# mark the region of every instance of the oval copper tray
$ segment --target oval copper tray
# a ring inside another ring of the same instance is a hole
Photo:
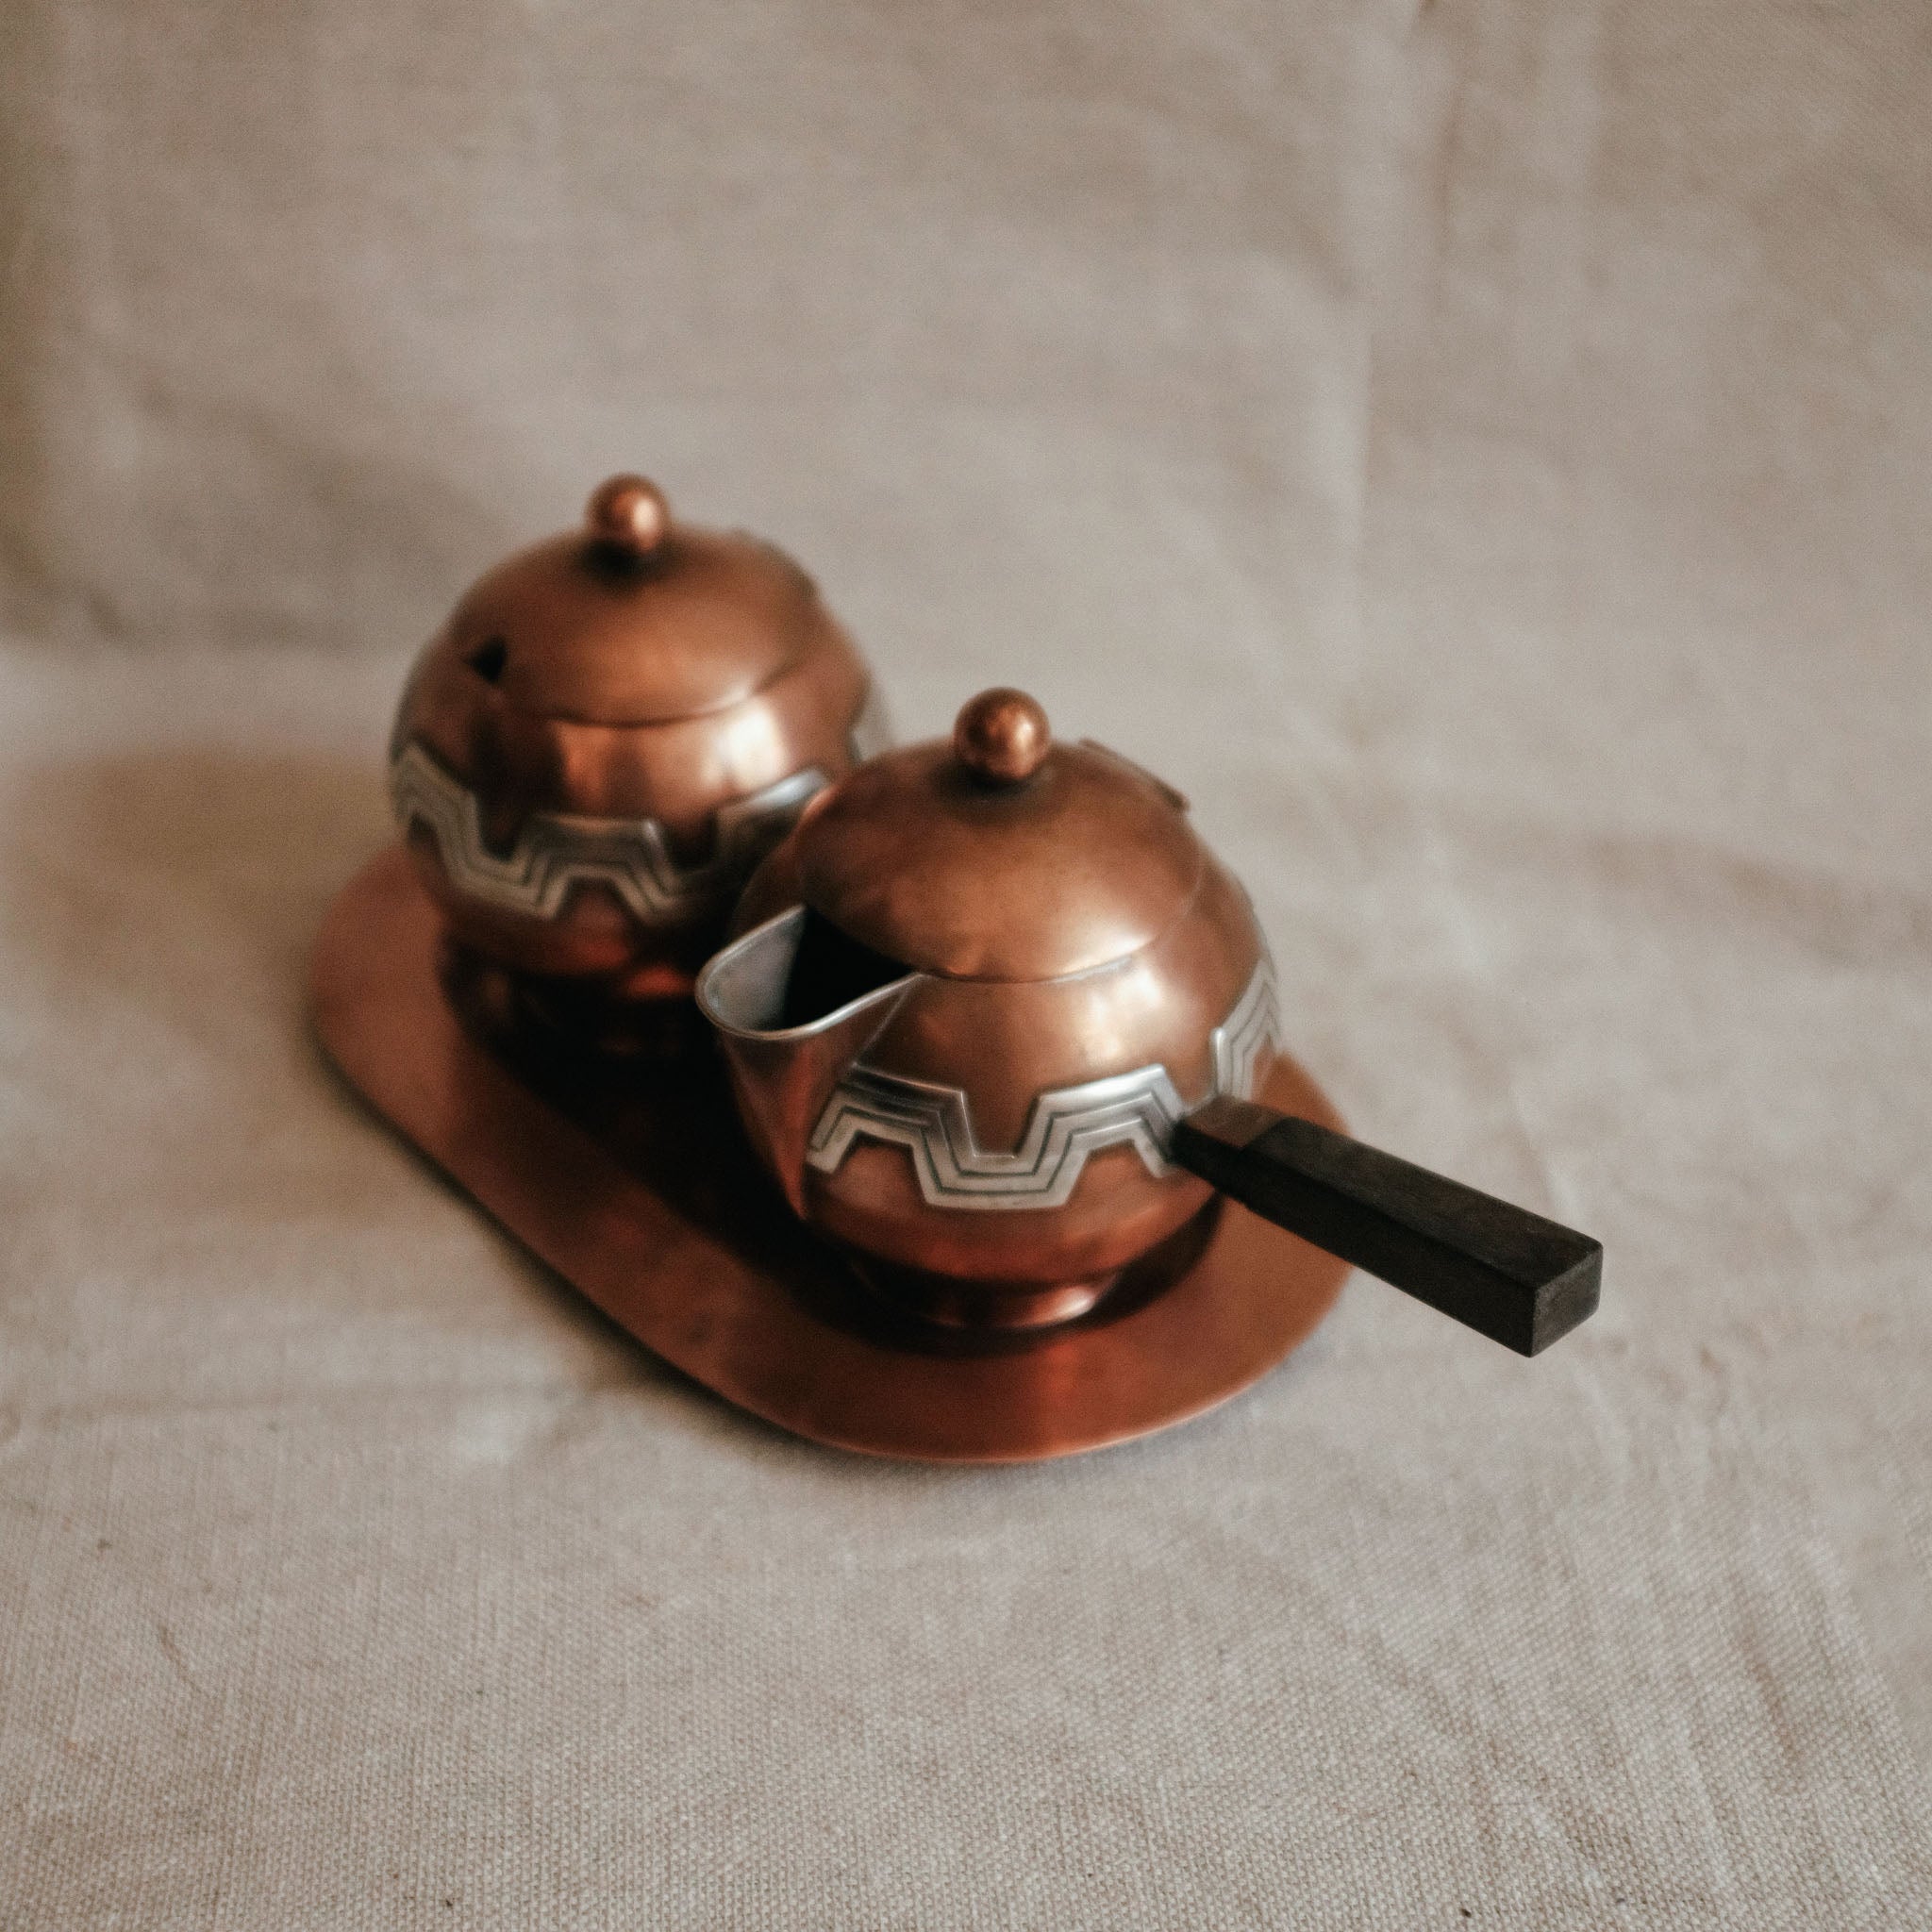
[[[375,858],[334,901],[318,941],[310,974],[315,1024],[327,1053],[371,1105],[537,1256],[648,1348],[728,1400],[808,1440],[870,1454],[945,1461],[1024,1461],[1096,1448],[1184,1421],[1247,1387],[1300,1343],[1333,1305],[1346,1265],[1225,1202],[1077,1322],[1042,1333],[975,1337],[899,1318],[863,1288],[840,1257],[794,1222],[742,1142],[708,1041],[676,1058],[623,1064],[570,1058],[504,1023],[506,989],[445,958],[438,917],[399,846]],[[1339,1118],[1307,1074],[1283,1057],[1262,1096],[1273,1106],[1336,1126]]]

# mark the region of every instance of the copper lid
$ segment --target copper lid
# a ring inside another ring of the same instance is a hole
[[[748,535],[702,529],[675,521],[660,491],[641,476],[612,476],[591,497],[585,528],[540,543],[511,558],[483,576],[461,600],[452,619],[459,654],[497,685],[509,705],[531,715],[594,724],[624,725],[666,723],[724,709],[750,697],[836,630],[810,578],[784,554]]]
[[[985,691],[962,708],[953,737],[889,752],[860,766],[820,798],[793,836],[796,876],[803,900],[853,939],[907,967],[948,977],[1015,982],[1055,978],[1107,964],[1151,943],[1181,915],[1195,896],[1207,858],[1179,795],[1122,758],[1090,743],[1054,744],[1041,708],[1023,692]]]

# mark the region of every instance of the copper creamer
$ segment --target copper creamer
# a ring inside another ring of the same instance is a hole
[[[875,757],[822,794],[753,877],[736,919],[741,936],[707,965],[698,983],[699,1006],[719,1033],[748,1136],[797,1214],[842,1246],[883,1296],[924,1319],[979,1328],[1032,1327],[1079,1319],[1144,1264],[1188,1265],[1226,1196],[1526,1354],[1547,1346],[1596,1307],[1602,1248],[1591,1239],[1259,1101],[1275,1055],[1274,974],[1247,895],[1195,834],[1181,796],[1127,760],[1091,743],[1054,744],[1040,707],[1020,691],[997,689],[963,708],[952,737]]]
[[[1203,1209],[1213,1191],[1166,1158],[1174,1123],[1210,1096],[1249,1097],[1273,1058],[1274,991],[1267,954],[1245,893],[1195,834],[1179,795],[1128,761],[1091,743],[1053,744],[1041,708],[1019,691],[992,691],[964,708],[953,737],[875,758],[826,795],[754,877],[735,923],[746,934],[706,971],[700,999],[721,1035],[753,1139],[800,1213],[863,1257],[927,1313],[1010,1324],[1064,1319],[1091,1304],[1120,1269]]]

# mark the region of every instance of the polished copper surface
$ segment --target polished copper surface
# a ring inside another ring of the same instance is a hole
[[[707,531],[676,520],[655,485],[630,475],[612,477],[591,496],[584,527],[532,547],[489,572],[463,598],[414,667],[393,730],[392,759],[413,747],[474,800],[487,851],[513,855],[531,825],[649,824],[670,864],[701,876],[721,844],[721,813],[772,793],[802,773],[831,781],[850,768],[870,684],[861,659],[803,571],[776,549],[741,534]],[[601,978],[622,993],[688,992],[692,972],[715,943],[750,866],[795,817],[796,803],[784,799],[763,841],[689,895],[694,903],[647,919],[592,876],[543,916],[478,892],[437,834],[419,825],[410,842],[425,881],[461,938],[487,955],[534,975]]]
[[[737,1405],[810,1440],[872,1454],[945,1461],[1024,1461],[1098,1447],[1180,1422],[1244,1389],[1304,1340],[1332,1304],[1346,1272],[1342,1264],[1229,1204],[1192,1217],[1086,1316],[1041,1331],[962,1330],[905,1319],[795,1221],[745,1148],[716,1074],[700,1061],[645,1081],[598,1073],[598,1061],[549,1055],[514,1024],[503,976],[442,947],[440,918],[399,850],[374,861],[336,900],[317,943],[311,982],[316,1028],[343,1074],[406,1137],[600,1308],[668,1361]],[[1264,1092],[1271,1104],[1324,1123],[1336,1119],[1323,1095],[1291,1060],[1277,1058]]]
[[[820,802],[799,827],[780,866],[755,883],[734,924],[739,931],[801,899],[861,943],[917,971],[957,978],[1030,981],[1068,975],[1109,963],[1155,941],[1190,909],[1203,877],[1208,854],[1169,790],[1127,761],[1092,744],[1044,745],[1031,773],[1010,783],[991,783],[958,756],[951,739],[890,751],[870,760]]]
[[[459,659],[501,639],[507,655],[492,682],[508,704],[537,716],[604,725],[670,724],[741,705],[806,658],[846,641],[805,570],[779,549],[744,533],[703,528],[675,517],[662,493],[641,477],[608,480],[590,499],[582,526],[531,545],[492,567],[459,599],[448,622],[444,639]]]
[[[1211,1191],[1159,1155],[1180,1115],[1218,1092],[1214,1038],[1250,991],[1269,1008],[1238,1075],[1244,1098],[1267,1074],[1273,1008],[1265,949],[1245,893],[1194,834],[1178,793],[1097,746],[1053,744],[1041,708],[1021,691],[985,691],[961,709],[952,739],[900,749],[868,762],[823,795],[753,878],[736,919],[741,936],[705,969],[699,1004],[717,1027],[750,1136],[798,1214],[861,1257],[925,1314],[963,1308],[958,1319],[1035,1323],[1104,1293],[1112,1276],[1201,1211]],[[873,957],[876,979],[816,1018],[798,1015],[784,995],[817,921]],[[835,1158],[816,1158],[814,1144],[836,1133]],[[1096,1143],[1055,1163],[1054,1148]]]
[[[1099,970],[1041,982],[993,982],[916,974],[891,981],[812,1028],[723,1033],[726,1058],[752,1137],[796,1209],[834,1238],[890,1265],[1019,1290],[1090,1279],[1114,1272],[1197,1211],[1209,1191],[1183,1170],[1155,1175],[1128,1146],[1107,1147],[1090,1158],[1074,1195],[1062,1205],[984,1213],[924,1200],[906,1150],[894,1145],[856,1144],[833,1174],[808,1166],[808,1144],[841,1079],[858,1059],[875,1072],[963,1093],[978,1141],[989,1149],[1018,1145],[1040,1094],[1152,1065],[1166,1067],[1183,1108],[1208,1098],[1212,1089],[1210,1034],[1237,1003],[1262,958],[1247,901],[1221,867],[1209,860],[1196,917],[1176,922],[1154,943]],[[783,966],[785,934],[774,933],[773,971]]]

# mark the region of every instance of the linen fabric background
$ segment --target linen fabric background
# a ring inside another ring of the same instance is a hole
[[[0,0],[0,1926],[1914,1926],[1932,1915],[1932,1346],[1925,1322],[1931,1123],[1932,15],[1919,1],[1441,0],[653,7],[605,0]],[[807,560],[872,655],[908,735],[1000,680],[1172,778],[1254,893],[1280,965],[1287,1038],[1364,1136],[1600,1234],[1610,1256],[1599,1318],[1531,1366],[1359,1278],[1307,1351],[1224,1410],[1147,1443],[1024,1471],[931,1471],[819,1452],[740,1417],[605,1325],[405,1150],[329,1074],[305,1029],[304,960],[327,897],[386,837],[379,752],[408,657],[472,575],[624,466],[649,471],[689,513],[769,532]]]

